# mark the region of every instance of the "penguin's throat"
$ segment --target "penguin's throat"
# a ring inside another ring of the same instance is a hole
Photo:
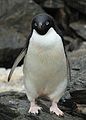
[[[33,32],[32,36],[30,40],[30,43],[37,47],[41,48],[41,49],[45,48],[48,49],[53,47],[58,43],[56,42],[61,41],[61,39],[59,35],[57,35],[57,34],[53,28],[50,28],[46,34],[45,35],[41,35],[36,32],[36,30],[33,30]],[[57,39],[58,39],[58,40],[57,41]]]

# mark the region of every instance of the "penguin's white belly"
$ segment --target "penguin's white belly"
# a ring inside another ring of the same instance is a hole
[[[49,95],[51,93],[55,91],[55,90],[60,84],[62,82],[65,80],[67,80],[67,70],[66,59],[63,46],[62,43],[59,43],[59,46],[58,44],[51,48],[50,48],[47,50],[44,48],[40,46],[41,47],[36,46],[36,44],[32,43],[31,43],[27,52],[27,54],[25,58],[24,64],[24,68],[25,84],[26,88],[27,86],[28,91],[32,91],[34,87],[34,91],[38,92],[36,93],[40,95],[42,94],[46,94]]]
[[[40,53],[40,50],[38,53],[31,53],[27,54],[26,58],[25,59],[25,64],[24,71],[27,83],[27,84],[31,84],[27,81],[30,81],[33,86],[34,86],[36,91],[39,92],[45,92],[42,94],[49,94],[49,93],[54,91],[55,89],[64,79],[68,79],[66,78],[67,76],[66,60],[64,56],[64,55],[58,53],[58,51],[56,51],[52,50],[47,53],[45,50],[45,52],[41,51],[42,52],[44,53]]]

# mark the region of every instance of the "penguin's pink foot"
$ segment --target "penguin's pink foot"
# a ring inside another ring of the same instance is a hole
[[[28,113],[38,114],[39,110],[43,109],[40,107],[36,104],[34,103],[36,102],[31,102],[31,105],[29,110]]]
[[[50,108],[50,112],[52,112],[56,114],[58,116],[63,116],[65,114],[58,108],[57,103],[53,102],[51,107]]]

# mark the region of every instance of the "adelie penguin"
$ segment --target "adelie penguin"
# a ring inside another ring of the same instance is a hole
[[[15,68],[24,56],[24,64],[23,68],[24,78],[24,83],[26,91],[27,96],[29,101],[30,101],[30,108],[28,112],[30,113],[34,113],[34,114],[38,113],[38,111],[42,109],[41,107],[36,104],[35,99],[40,96],[43,95],[45,95],[49,97],[52,102],[52,104],[50,108],[50,112],[52,112],[59,116],[59,115],[63,116],[63,112],[59,109],[57,104],[64,93],[67,86],[67,81],[68,83],[67,76],[67,57],[65,51],[63,40],[63,38],[59,29],[56,25],[54,19],[50,16],[47,14],[39,14],[33,18],[31,26],[31,32],[28,38],[26,47],[20,54],[16,60],[13,66],[9,75],[8,80],[9,81],[13,72]]]

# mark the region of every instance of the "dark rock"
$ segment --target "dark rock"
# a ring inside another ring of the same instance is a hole
[[[86,52],[86,48],[85,44],[82,44],[82,45],[78,50],[74,51],[73,52],[68,54],[70,59],[68,60],[70,60],[71,72],[71,79],[70,83],[68,87],[70,88],[70,92],[71,98],[73,101],[74,102],[75,102],[77,106],[76,109],[76,113],[73,114],[79,114],[81,117],[81,114],[84,115],[84,119],[86,119],[86,65],[85,67],[86,61],[86,54],[85,56]]]
[[[18,32],[13,28],[8,28],[4,27],[6,28],[0,27],[0,65],[1,67],[5,66],[8,67],[12,66],[13,62],[20,52],[24,47],[25,43],[26,43],[26,39],[22,34]]]
[[[19,0],[21,1],[15,0],[0,0],[0,18],[7,14],[14,6],[16,4],[20,4],[25,0]]]
[[[49,109],[50,104],[51,104],[49,100],[46,98],[47,99],[43,98],[39,98],[38,97],[37,102],[42,108],[43,106],[43,110],[41,111],[40,112],[38,115],[29,114],[27,113],[30,105],[28,100],[27,99],[26,95],[24,93],[10,92],[6,92],[4,93],[0,93],[0,120],[13,120],[11,119],[16,120],[83,120],[83,118],[76,116],[72,116],[71,114],[67,113],[66,112],[64,108],[64,112],[65,111],[64,117],[59,117],[54,114],[50,114]],[[66,104],[70,104],[68,102],[68,100]]]
[[[63,0],[53,0],[55,1],[51,0],[47,0],[41,5],[46,8],[51,8],[55,9],[64,7],[64,3]]]
[[[78,113],[82,113],[82,114],[86,115],[86,89],[82,90],[79,90],[73,91],[70,93],[72,97],[72,100],[77,103],[77,111]]]
[[[77,112],[84,115],[85,119],[86,117],[86,104],[77,104]]]
[[[76,103],[81,104],[86,104],[86,90],[85,89],[83,90],[77,90],[73,91],[70,93],[72,97],[72,98]]]
[[[11,0],[3,0],[5,1],[0,1],[1,4],[0,5],[1,6],[0,11],[2,14],[0,18],[0,66],[3,67],[3,66],[9,68],[7,67],[12,67],[12,65],[15,59],[18,55],[22,49],[23,49],[26,42],[26,40],[30,32],[31,28],[31,23],[32,19],[35,15],[43,12],[43,11],[36,3],[31,0],[20,0],[22,1],[15,0],[9,1]]]
[[[19,113],[13,112],[15,111],[9,108],[9,107],[5,105],[0,103],[0,120],[11,120],[19,115]]]
[[[63,0],[53,0],[55,1],[51,0],[33,0],[40,5],[45,8],[51,8],[55,9],[64,7],[64,3]]]
[[[42,5],[43,5],[43,3],[47,0],[34,0],[37,4]]]
[[[30,29],[31,25],[31,22],[33,18],[36,14],[43,13],[44,11],[39,7],[41,6],[39,6],[34,2],[31,0],[30,1],[26,0],[22,0],[22,1],[21,3],[15,2],[14,6],[8,11],[8,13],[1,18],[0,23],[2,25],[6,25],[6,26],[15,28],[17,31],[23,33],[23,35],[28,36],[29,31],[30,33],[31,27]]]
[[[67,51],[71,51],[76,50],[79,48],[80,44],[80,40],[77,38],[74,39],[74,38],[68,36],[64,36],[64,40],[65,44],[66,47],[65,47]]]
[[[86,65],[85,67],[86,61],[86,57],[85,53],[86,55],[86,50],[84,49],[80,49],[76,51],[75,51],[72,53],[71,53],[70,57],[71,55],[70,59],[71,71],[71,76],[70,87],[70,91],[79,90],[81,90],[86,89]]]
[[[76,34],[85,40],[86,40],[86,22],[78,21],[80,22],[75,22],[70,24],[70,28],[72,28],[76,33]]]
[[[86,0],[65,0],[66,4],[73,8],[74,8],[80,12],[84,14],[86,14]]]

